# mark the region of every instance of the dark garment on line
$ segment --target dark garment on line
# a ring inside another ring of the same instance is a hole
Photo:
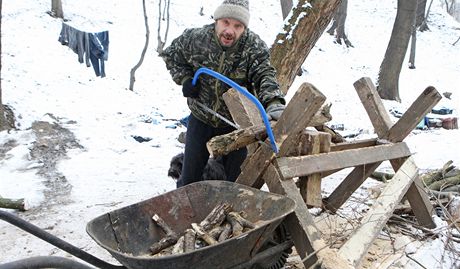
[[[178,188],[201,180],[202,176],[203,170],[209,158],[209,153],[206,147],[206,144],[212,137],[225,134],[236,130],[232,127],[216,128],[206,124],[199,120],[191,114],[188,119],[184,158],[181,176],[177,182],[177,186]],[[223,163],[228,182],[229,181],[235,182],[241,171],[240,167],[247,155],[247,148],[242,148],[223,156]]]
[[[92,65],[96,74],[96,76],[105,77],[105,66],[104,62],[108,59],[109,36],[107,31],[92,33],[81,31],[67,24],[62,23],[62,29],[58,40],[62,45],[66,45],[74,51],[78,56],[78,61],[81,63],[86,62],[87,67]]]

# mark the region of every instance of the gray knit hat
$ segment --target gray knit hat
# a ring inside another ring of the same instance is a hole
[[[216,9],[214,15],[214,19],[217,20],[223,18],[230,18],[235,19],[243,23],[247,27],[249,23],[250,16],[249,11],[249,4],[248,0],[224,0],[222,4]]]

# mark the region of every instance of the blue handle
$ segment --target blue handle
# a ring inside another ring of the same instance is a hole
[[[250,93],[239,85],[230,79],[223,75],[219,73],[204,67],[202,67],[196,71],[193,79],[192,84],[195,85],[200,74],[204,73],[212,76],[220,80],[233,88],[237,90],[244,95],[255,104],[259,111],[264,122],[266,129],[267,133],[271,143],[272,149],[275,153],[278,153],[278,149],[276,145],[273,133],[269,122],[268,117],[262,105],[257,98]]]

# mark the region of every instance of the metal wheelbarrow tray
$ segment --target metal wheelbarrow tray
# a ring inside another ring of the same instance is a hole
[[[107,213],[96,218],[87,224],[87,232],[97,243],[108,251],[122,264],[130,269],[160,268],[164,269],[173,268],[231,268],[251,259],[287,215],[294,211],[295,207],[294,201],[284,196],[266,192],[239,184],[223,181],[206,181],[191,184],[144,201]],[[257,227],[235,238],[232,238],[212,246],[204,247],[188,253],[158,257],[150,256],[149,247],[164,237],[164,233],[151,219],[154,214],[158,214],[177,233],[182,234],[194,222],[199,223],[208,215],[215,206],[224,202],[231,204],[235,211],[244,211],[247,215],[247,219],[255,223]]]

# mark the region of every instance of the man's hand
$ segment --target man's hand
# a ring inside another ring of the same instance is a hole
[[[277,121],[281,116],[285,108],[285,104],[284,106],[279,100],[275,100],[275,101],[270,102],[267,107],[266,110],[269,120],[273,120]]]
[[[182,90],[184,98],[185,97],[198,98],[201,87],[199,83],[199,81],[197,81],[196,85],[193,85],[192,83],[192,79],[190,78],[183,82]]]

